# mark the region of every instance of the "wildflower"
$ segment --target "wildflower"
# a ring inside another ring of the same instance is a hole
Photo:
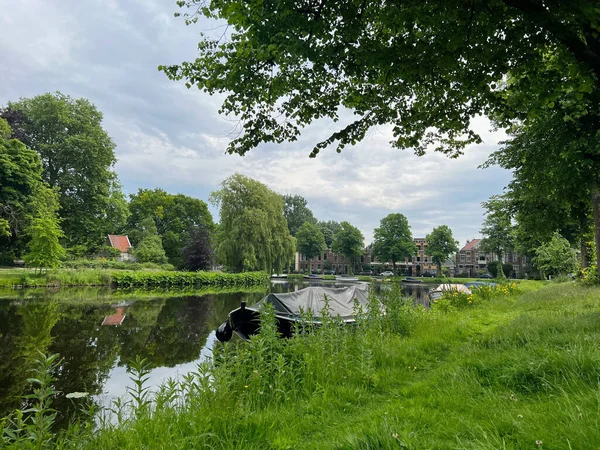
[[[536,440],[536,445],[540,448],[542,447],[543,443],[541,440]]]
[[[523,419],[523,415],[520,414],[517,416],[519,419]]]
[[[395,439],[398,439],[398,434],[396,433],[392,433],[392,437]]]
[[[248,388],[250,386],[246,385],[245,384],[244,388]]]

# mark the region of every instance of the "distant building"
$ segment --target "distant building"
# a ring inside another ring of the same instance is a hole
[[[437,274],[437,266],[433,264],[431,258],[427,253],[427,247],[428,245],[425,238],[414,238],[413,241],[416,246],[417,250],[416,254],[410,258],[406,258],[401,261],[396,261],[396,271],[402,274],[414,276],[420,276],[424,273]],[[377,258],[373,258],[371,264],[375,273],[380,273],[381,271],[393,269],[393,266],[391,262],[382,262]]]
[[[465,246],[456,254],[456,275],[465,274],[470,277],[476,277],[481,274],[488,272],[488,264],[498,260],[496,255],[483,252],[479,247],[481,243],[482,239],[473,239],[467,241]],[[504,274],[509,277],[519,278],[524,276],[527,265],[527,258],[514,251],[506,251],[502,258],[502,263],[512,265],[512,272]]]
[[[120,250],[120,255],[116,257],[116,261],[133,261],[135,260],[134,256],[130,253],[132,246],[127,235],[107,235],[107,245],[116,249]]]
[[[348,274],[352,268],[352,260],[343,255],[334,252],[329,248],[316,257],[308,259],[297,251],[295,261],[295,272],[307,272],[316,273],[331,272],[337,274]],[[362,271],[362,267],[366,265],[370,266],[371,262],[370,252],[366,251],[360,258],[356,264],[358,272]]]

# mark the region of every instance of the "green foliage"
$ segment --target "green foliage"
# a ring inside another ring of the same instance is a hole
[[[74,99],[58,92],[44,94],[10,103],[1,113],[13,127],[13,135],[40,155],[43,168],[43,180],[58,190],[63,228],[68,245],[84,245],[91,249],[99,246],[108,234],[123,226],[126,215],[126,207],[116,175],[112,169],[116,160],[114,153],[115,145],[101,125],[102,115],[92,103],[85,99]]]
[[[28,230],[31,238],[28,244],[29,252],[24,257],[25,262],[31,267],[42,269],[55,268],[59,265],[61,259],[65,256],[66,252],[59,242],[59,238],[63,237],[64,235],[57,222],[53,217],[35,218]]]
[[[220,113],[239,117],[243,126],[241,135],[229,143],[228,152],[243,154],[264,142],[295,141],[306,126],[324,117],[337,121],[343,108],[351,109],[356,117],[352,122],[332,131],[328,138],[314,146],[311,156],[333,144],[338,151],[363,139],[370,129],[385,123],[392,125],[394,137],[392,145],[399,148],[414,148],[417,154],[423,154],[428,146],[456,157],[468,144],[481,142],[480,136],[470,128],[472,118],[478,115],[496,116],[501,125],[515,119],[535,117],[550,108],[564,107],[570,120],[576,120],[594,109],[600,69],[596,51],[600,13],[592,0],[572,4],[554,0],[544,3],[511,1],[476,4],[459,1],[390,2],[385,4],[364,2],[308,3],[299,7],[295,2],[283,2],[276,8],[265,8],[263,2],[233,0],[207,3],[202,0],[180,0],[179,6],[188,8],[184,14],[187,24],[194,23],[203,15],[229,25],[231,32],[226,41],[208,34],[201,35],[198,55],[192,62],[158,67],[170,78],[213,94],[227,92]]]
[[[577,268],[577,258],[575,250],[571,246],[569,242],[558,233],[555,233],[550,241],[542,245],[535,249],[535,257],[532,261],[538,269],[546,275],[564,275],[576,272]]]
[[[290,235],[297,237],[297,233],[301,226],[306,222],[313,224],[317,223],[316,219],[313,215],[312,211],[306,206],[307,202],[302,196],[296,195],[283,195],[284,205],[284,210],[283,212],[287,222]]]
[[[140,263],[149,262],[160,264],[166,263],[167,259],[162,244],[162,239],[157,233],[157,229],[153,217],[148,217],[139,223],[140,229],[139,233],[140,239],[139,243],[135,247],[133,251],[134,256]]]
[[[249,286],[267,283],[269,279],[269,275],[263,272],[226,273],[220,272],[179,272],[171,271],[159,272],[137,271],[119,271],[111,273],[111,279],[113,284],[120,287],[146,286],[146,287],[169,286]]]
[[[156,225],[158,235],[162,237],[162,244],[170,263],[178,267],[182,267],[184,261],[183,250],[187,245],[190,238],[190,231],[201,226],[206,227],[207,230],[212,231],[214,226],[212,217],[204,201],[181,194],[170,194],[161,189],[139,189],[137,193],[130,195],[129,209],[131,213],[127,226],[129,235],[134,245],[141,241],[141,235],[142,221],[149,217],[153,218]]]
[[[499,272],[499,268],[501,265],[502,269],[502,272],[504,275],[509,274],[512,270],[512,265],[510,264],[501,264],[501,263],[497,261],[493,261],[488,264],[487,267],[488,272],[495,278],[498,278]]]
[[[395,270],[396,263],[416,254],[417,250],[414,243],[407,218],[403,214],[395,213],[382,218],[380,223],[380,227],[375,229],[374,234],[373,254],[378,257],[381,262],[386,262],[391,261]]]
[[[446,225],[441,225],[433,229],[431,233],[427,235],[425,239],[428,245],[426,251],[426,253],[430,256],[432,261],[437,267],[438,273],[442,275],[443,264],[451,255],[459,250],[458,243],[453,236],[452,230]]]
[[[307,221],[299,228],[296,234],[296,246],[299,253],[303,255],[308,259],[311,259],[319,255],[327,248],[323,234],[316,224]]]
[[[130,261],[119,261],[100,259],[94,259],[90,260],[84,259],[77,259],[73,260],[62,261],[61,267],[68,269],[104,269],[127,270],[142,270],[146,269],[161,270],[174,270],[175,268],[170,264],[160,264],[149,262],[142,263]]]
[[[338,222],[331,220],[327,221],[321,221],[317,223],[318,226],[324,236],[327,248],[331,248],[333,243],[334,236],[340,229],[340,225]]]
[[[356,260],[364,253],[364,238],[360,230],[349,223],[345,221],[341,222],[339,231],[335,234],[332,246],[332,250],[349,258],[353,261],[353,265],[356,265]]]
[[[289,232],[283,212],[283,200],[281,196],[257,181],[239,174],[235,174],[222,182],[221,189],[211,194],[211,199],[220,209],[220,222],[217,234],[217,252],[222,262],[236,271],[263,270],[271,274],[274,269],[278,274],[291,261],[295,252],[295,241]]]
[[[502,260],[503,254],[514,247],[514,231],[509,210],[509,204],[506,198],[499,196],[494,196],[488,201],[481,204],[486,210],[486,217],[480,231],[483,236],[483,240],[479,243],[479,248],[485,252],[495,254],[498,258],[498,260]],[[498,278],[504,278],[505,276],[502,270],[498,270]]]

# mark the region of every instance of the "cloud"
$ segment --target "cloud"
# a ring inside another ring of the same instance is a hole
[[[135,192],[139,187],[152,188],[157,187],[206,199],[222,180],[236,172],[258,179],[280,193],[291,193],[303,195],[319,219],[347,220],[360,228],[368,243],[381,218],[390,213],[401,212],[408,217],[414,235],[423,236],[440,223],[450,225],[459,241],[478,236],[483,212],[479,204],[500,191],[509,182],[510,174],[497,168],[482,170],[477,168],[497,146],[503,135],[489,131],[491,125],[481,117],[472,126],[483,135],[485,144],[469,148],[462,157],[455,159],[432,153],[420,158],[409,152],[391,148],[392,133],[389,127],[374,128],[363,142],[338,154],[332,149],[323,150],[315,159],[307,158],[313,145],[341,125],[324,120],[308,127],[296,143],[277,145],[264,145],[243,157],[224,154],[236,122],[217,114],[223,97],[212,97],[169,80],[157,70],[157,65],[177,63],[195,58],[198,34],[203,25],[186,27],[181,19],[172,18],[177,6],[171,1],[151,0],[120,2],[116,0],[62,1],[25,0],[14,3],[0,18],[0,49],[4,62],[3,81],[0,85],[0,103],[55,90],[77,97],[88,97],[104,114],[104,125],[117,144],[117,171],[127,193]],[[203,24],[215,34],[223,33],[222,27]],[[342,121],[352,118],[342,111]]]

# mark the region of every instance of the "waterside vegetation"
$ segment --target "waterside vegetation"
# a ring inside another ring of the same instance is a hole
[[[276,337],[272,310],[264,310],[262,333],[248,342],[224,344],[215,354],[217,365],[204,364],[178,381],[169,381],[154,395],[144,388],[144,360],[132,364],[130,397],[115,404],[116,423],[105,420],[96,427],[79,423],[54,436],[41,417],[53,418],[47,403],[43,412],[27,420],[17,413],[3,422],[3,444],[26,449],[36,442],[29,431],[36,427],[38,435],[50,439],[55,448],[200,448],[239,449],[330,448],[334,449],[461,448],[471,449],[524,448],[594,448],[600,444],[597,385],[600,373],[597,362],[600,357],[600,287],[585,287],[574,283],[527,282],[505,284],[461,299],[449,292],[430,312],[407,304],[396,287],[382,298],[388,311],[385,315],[374,298],[366,311],[358,311],[359,320],[356,327],[338,327],[336,319],[328,316],[320,328],[285,341]],[[47,385],[39,393],[51,392],[52,379],[37,377]],[[85,408],[85,398],[73,399],[74,404]]]
[[[0,270],[0,287],[54,287],[77,286],[103,286],[126,287],[167,287],[216,286],[221,287],[263,285],[268,282],[268,274],[261,272],[227,273],[221,272],[190,272],[168,271],[148,271],[104,270],[100,269],[80,270],[60,269],[39,274],[29,270],[22,269]]]

